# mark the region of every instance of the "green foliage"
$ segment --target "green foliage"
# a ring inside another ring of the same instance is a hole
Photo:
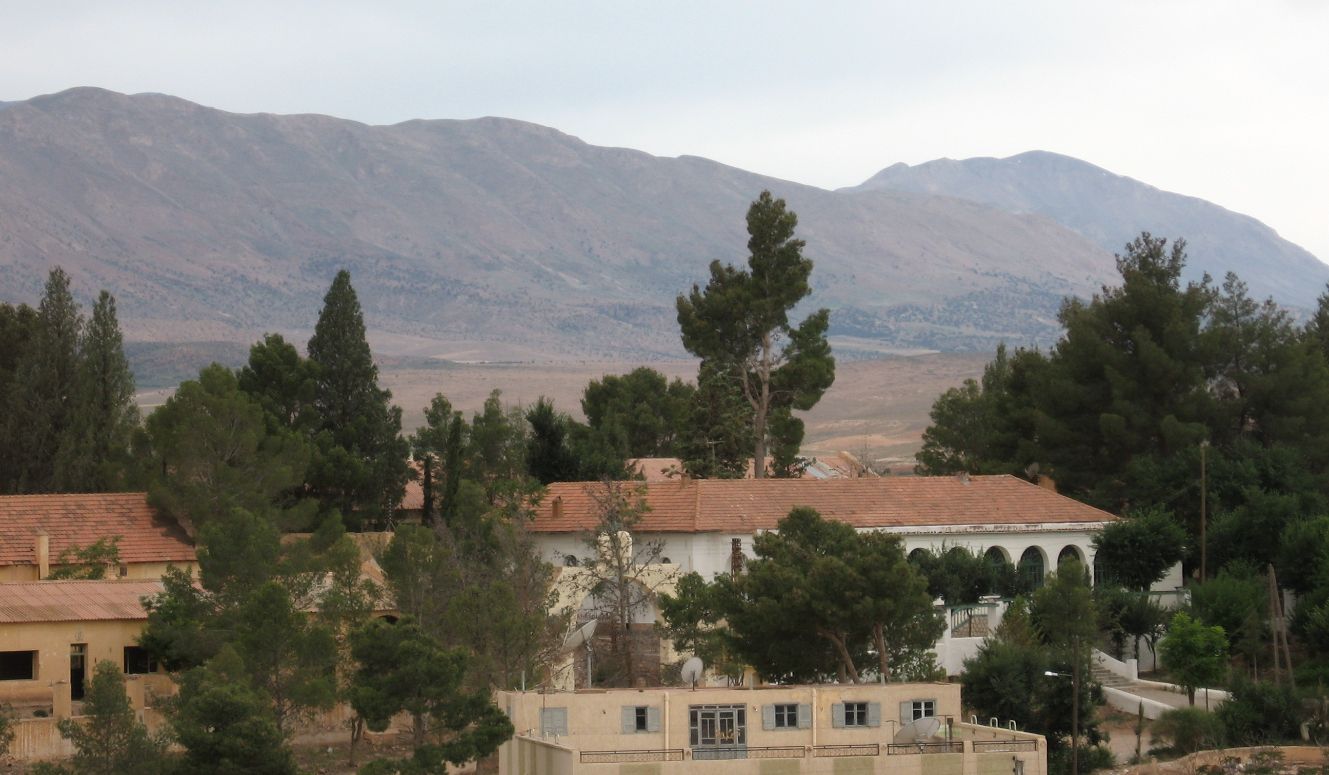
[[[401,438],[401,410],[390,404],[391,392],[378,387],[378,373],[367,342],[362,312],[347,271],[339,271],[328,292],[307,349],[313,369],[312,406],[317,418],[313,440],[316,452],[306,478],[309,491],[320,501],[323,513],[334,511],[353,521],[385,522],[396,510],[409,477],[407,442]]]
[[[465,653],[444,648],[408,617],[396,623],[374,620],[352,634],[351,649],[357,664],[349,695],[351,705],[371,730],[382,731],[397,712],[408,712],[414,720],[415,765],[423,772],[439,771],[444,762],[457,766],[493,753],[499,745],[513,735],[513,727],[505,714],[493,704],[487,689],[467,690],[464,685]],[[397,768],[410,767],[404,763],[396,763]],[[380,765],[378,771],[393,771]]]
[[[542,397],[525,414],[530,427],[526,453],[526,472],[542,484],[558,481],[593,481],[603,479],[625,479],[632,478],[626,469],[624,456],[617,452],[604,438],[554,408],[552,400]]]
[[[1004,722],[1014,720],[1020,729],[1045,735],[1053,749],[1068,745],[1071,727],[1073,692],[1068,690],[1071,682],[1065,676],[1047,676],[1047,672],[1069,673],[1070,661],[1054,656],[1053,650],[1041,643],[1027,644],[990,639],[981,646],[977,655],[965,661],[961,678],[963,704],[984,719],[995,717]],[[1096,687],[1085,679],[1081,684],[1081,735],[1096,743],[1100,735],[1089,709],[1102,700]]]
[[[1268,595],[1266,581],[1247,565],[1236,563],[1223,569],[1216,577],[1203,584],[1191,588],[1191,606],[1198,618],[1221,628],[1234,648],[1249,659],[1263,655],[1267,633],[1266,618]]]
[[[1277,564],[1280,584],[1295,591],[1298,595],[1305,596],[1329,580],[1329,575],[1324,574],[1323,569],[1329,568],[1329,516],[1320,516],[1315,518],[1295,521],[1287,525],[1280,538],[1280,546]]]
[[[471,423],[466,454],[467,478],[480,484],[489,503],[495,505],[505,484],[522,480],[526,472],[527,436],[525,430],[527,426],[524,413],[519,406],[505,411],[501,399],[501,391],[494,389],[484,403],[482,411],[474,416]]]
[[[117,568],[119,564],[119,536],[100,538],[87,547],[71,546],[60,553],[48,578],[52,580],[71,579],[103,579],[108,568]]]
[[[722,643],[769,679],[811,682],[834,675],[854,683],[863,679],[864,671],[873,670],[887,678],[907,664],[912,672],[932,673],[932,660],[924,657],[945,627],[933,610],[924,577],[905,559],[899,537],[881,533],[859,533],[844,523],[825,520],[812,509],[797,508],[779,523],[777,532],[759,534],[753,542],[756,556],[742,576],[716,578],[701,601],[673,598],[662,605],[676,616],[669,622],[672,628],[692,627],[703,630],[723,619],[729,629]],[[683,611],[700,618],[687,621]]]
[[[70,741],[76,751],[65,766],[47,768],[44,772],[74,775],[121,775],[125,773],[152,775],[169,771],[166,755],[167,739],[150,735],[145,725],[139,721],[125,691],[125,679],[116,665],[108,661],[99,661],[94,668],[94,674],[84,701],[84,720],[60,719],[58,725],[61,736]]]
[[[590,382],[584,391],[581,406],[590,429],[614,449],[620,458],[655,457],[673,457],[678,455],[677,442],[687,429],[695,388],[677,379],[670,382],[659,371],[642,366],[622,376],[610,375]]]
[[[1218,626],[1208,626],[1184,612],[1178,612],[1173,618],[1166,635],[1160,643],[1160,652],[1163,662],[1176,682],[1186,688],[1190,705],[1194,705],[1196,689],[1208,686],[1222,679],[1225,675],[1228,644],[1223,628]]]
[[[204,666],[189,671],[181,677],[179,693],[171,708],[170,719],[175,738],[185,750],[183,764],[188,772],[202,775],[294,775],[297,769],[267,699],[251,685],[243,659],[228,645]]]
[[[739,383],[732,374],[714,363],[703,361],[699,367],[698,386],[677,445],[678,453],[689,476],[696,478],[744,478],[748,467],[753,409],[743,396]]]
[[[235,374],[215,363],[201,371],[197,380],[185,381],[167,401],[146,419],[153,476],[148,492],[153,503],[199,531],[208,521],[238,508],[260,515],[270,513],[283,495],[301,484],[310,454],[304,442],[293,431],[269,427],[261,404],[240,389]],[[299,523],[307,518],[299,508],[290,508],[282,521]]]
[[[735,655],[727,627],[722,626],[723,608],[717,585],[708,584],[699,574],[693,572],[681,576],[676,583],[673,594],[661,594],[657,600],[664,624],[663,635],[671,640],[676,651],[700,657],[709,670],[724,676],[733,684],[741,683],[745,666]]]
[[[128,451],[133,430],[138,425],[139,415],[133,400],[136,387],[123,350],[123,340],[117,319],[115,299],[104,289],[93,307],[92,316],[80,340],[70,421],[55,457],[54,484],[63,491],[84,492],[109,491],[123,486],[129,463]]]
[[[925,549],[912,552],[909,559],[927,579],[929,594],[934,598],[941,598],[950,606],[977,602],[981,596],[993,594],[1008,597],[1015,595],[1021,586],[1016,571],[1011,563],[975,553],[963,547],[952,547],[936,552]]]
[[[307,713],[332,707],[336,698],[337,649],[333,630],[296,606],[289,591],[279,583],[269,582],[257,588],[238,608],[233,618],[235,634],[234,647],[241,658],[254,685],[270,698],[273,717],[283,734],[289,734],[295,721]]]
[[[729,380],[719,383],[741,395],[751,408],[750,436],[756,476],[765,476],[767,450],[775,446],[785,452],[776,469],[789,467],[788,450],[797,448],[802,438],[802,422],[790,422],[789,411],[811,409],[834,380],[834,363],[826,337],[829,321],[829,310],[816,310],[795,327],[789,320],[790,309],[811,293],[809,279],[813,262],[801,255],[805,243],[793,236],[798,217],[782,201],[764,190],[747,212],[749,260],[747,270],[712,261],[709,281],[704,291],[695,284],[688,296],[679,296],[676,304],[684,348]]]
[[[12,443],[22,439],[21,452],[11,473],[13,492],[49,492],[57,489],[56,464],[62,443],[76,433],[73,408],[76,402],[79,367],[78,351],[85,322],[71,292],[69,276],[58,267],[50,271],[37,311],[30,342],[16,366],[8,402],[7,437]]]
[[[278,334],[269,333],[260,341],[251,346],[247,363],[237,373],[238,388],[261,405],[273,425],[278,428],[308,432],[318,423],[314,405],[317,388],[317,364],[302,357],[295,347]]]
[[[1095,550],[1095,567],[1101,569],[1103,582],[1117,583],[1131,590],[1146,591],[1163,578],[1171,567],[1185,556],[1187,536],[1185,530],[1168,512],[1154,508],[1128,514],[1126,519],[1108,524],[1093,539]]]
[[[1226,728],[1228,744],[1236,746],[1262,745],[1298,739],[1301,719],[1301,707],[1295,692],[1290,686],[1251,681],[1237,674],[1230,689],[1230,698],[1218,707],[1216,714]]]
[[[1155,720],[1151,727],[1152,743],[1166,742],[1170,748],[1180,754],[1188,754],[1196,751],[1222,748],[1225,732],[1222,720],[1217,716],[1201,708],[1190,707],[1168,710]]]
[[[158,595],[143,600],[144,607],[148,614],[147,624],[139,640],[140,645],[159,660],[168,670],[179,671],[199,667],[218,653],[225,641],[225,634],[221,632],[217,624],[219,606],[213,595],[195,585],[192,575],[187,570],[171,566],[163,576],[164,591]]]
[[[1034,592],[1030,600],[1029,613],[1033,629],[1046,644],[1084,658],[1097,633],[1096,613],[1086,571],[1077,560],[1068,560],[1060,565],[1057,571],[1049,576],[1044,586]]]

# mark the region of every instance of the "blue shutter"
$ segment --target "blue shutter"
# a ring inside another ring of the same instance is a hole
[[[880,727],[881,723],[881,704],[877,702],[869,702],[867,705],[867,726],[873,728]]]
[[[621,706],[621,714],[622,732],[625,734],[632,734],[636,732],[636,706]]]
[[[659,732],[661,729],[661,709],[657,707],[651,706],[647,708],[647,732]]]
[[[834,728],[843,728],[845,725],[845,707],[844,703],[834,703],[832,706],[832,724]]]
[[[812,719],[812,706],[809,704],[799,704],[797,708],[797,728],[804,729],[810,728]]]
[[[775,729],[775,706],[770,704],[762,705],[762,730],[771,730]]]

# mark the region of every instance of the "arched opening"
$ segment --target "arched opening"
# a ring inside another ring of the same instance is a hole
[[[1084,556],[1076,546],[1072,545],[1067,545],[1060,550],[1057,559],[1057,563],[1058,567],[1070,560],[1074,560],[1078,562],[1083,566],[1085,563]]]
[[[1022,554],[1017,569],[1020,577],[1026,589],[1031,590],[1043,587],[1046,564],[1042,550],[1037,547],[1029,547]]]
[[[921,548],[914,548],[908,555],[908,560],[916,564],[923,562],[926,558],[928,554],[928,550]]]
[[[1010,562],[1009,554],[1001,547],[997,546],[990,546],[984,553],[984,558],[991,564],[995,566],[1001,566]]]

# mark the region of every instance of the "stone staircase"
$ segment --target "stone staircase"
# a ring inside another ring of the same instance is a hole
[[[1112,672],[1097,664],[1093,664],[1091,668],[1091,674],[1094,681],[1106,687],[1125,688],[1132,686],[1132,682],[1125,677]]]

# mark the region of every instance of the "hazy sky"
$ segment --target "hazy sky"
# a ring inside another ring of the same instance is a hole
[[[1069,154],[1166,189],[1202,197],[1260,219],[1329,262],[1329,3],[1324,0],[1116,0],[1046,0],[786,2],[612,0],[605,2],[287,2],[65,2],[0,0],[0,100],[17,100],[78,85],[96,85],[124,92],[159,91],[230,111],[320,112],[377,124],[424,118],[512,117],[549,125],[596,144],[627,146],[662,155],[696,154],[762,173],[830,188],[857,184],[885,165],[944,157],[1003,156],[1037,148]]]

